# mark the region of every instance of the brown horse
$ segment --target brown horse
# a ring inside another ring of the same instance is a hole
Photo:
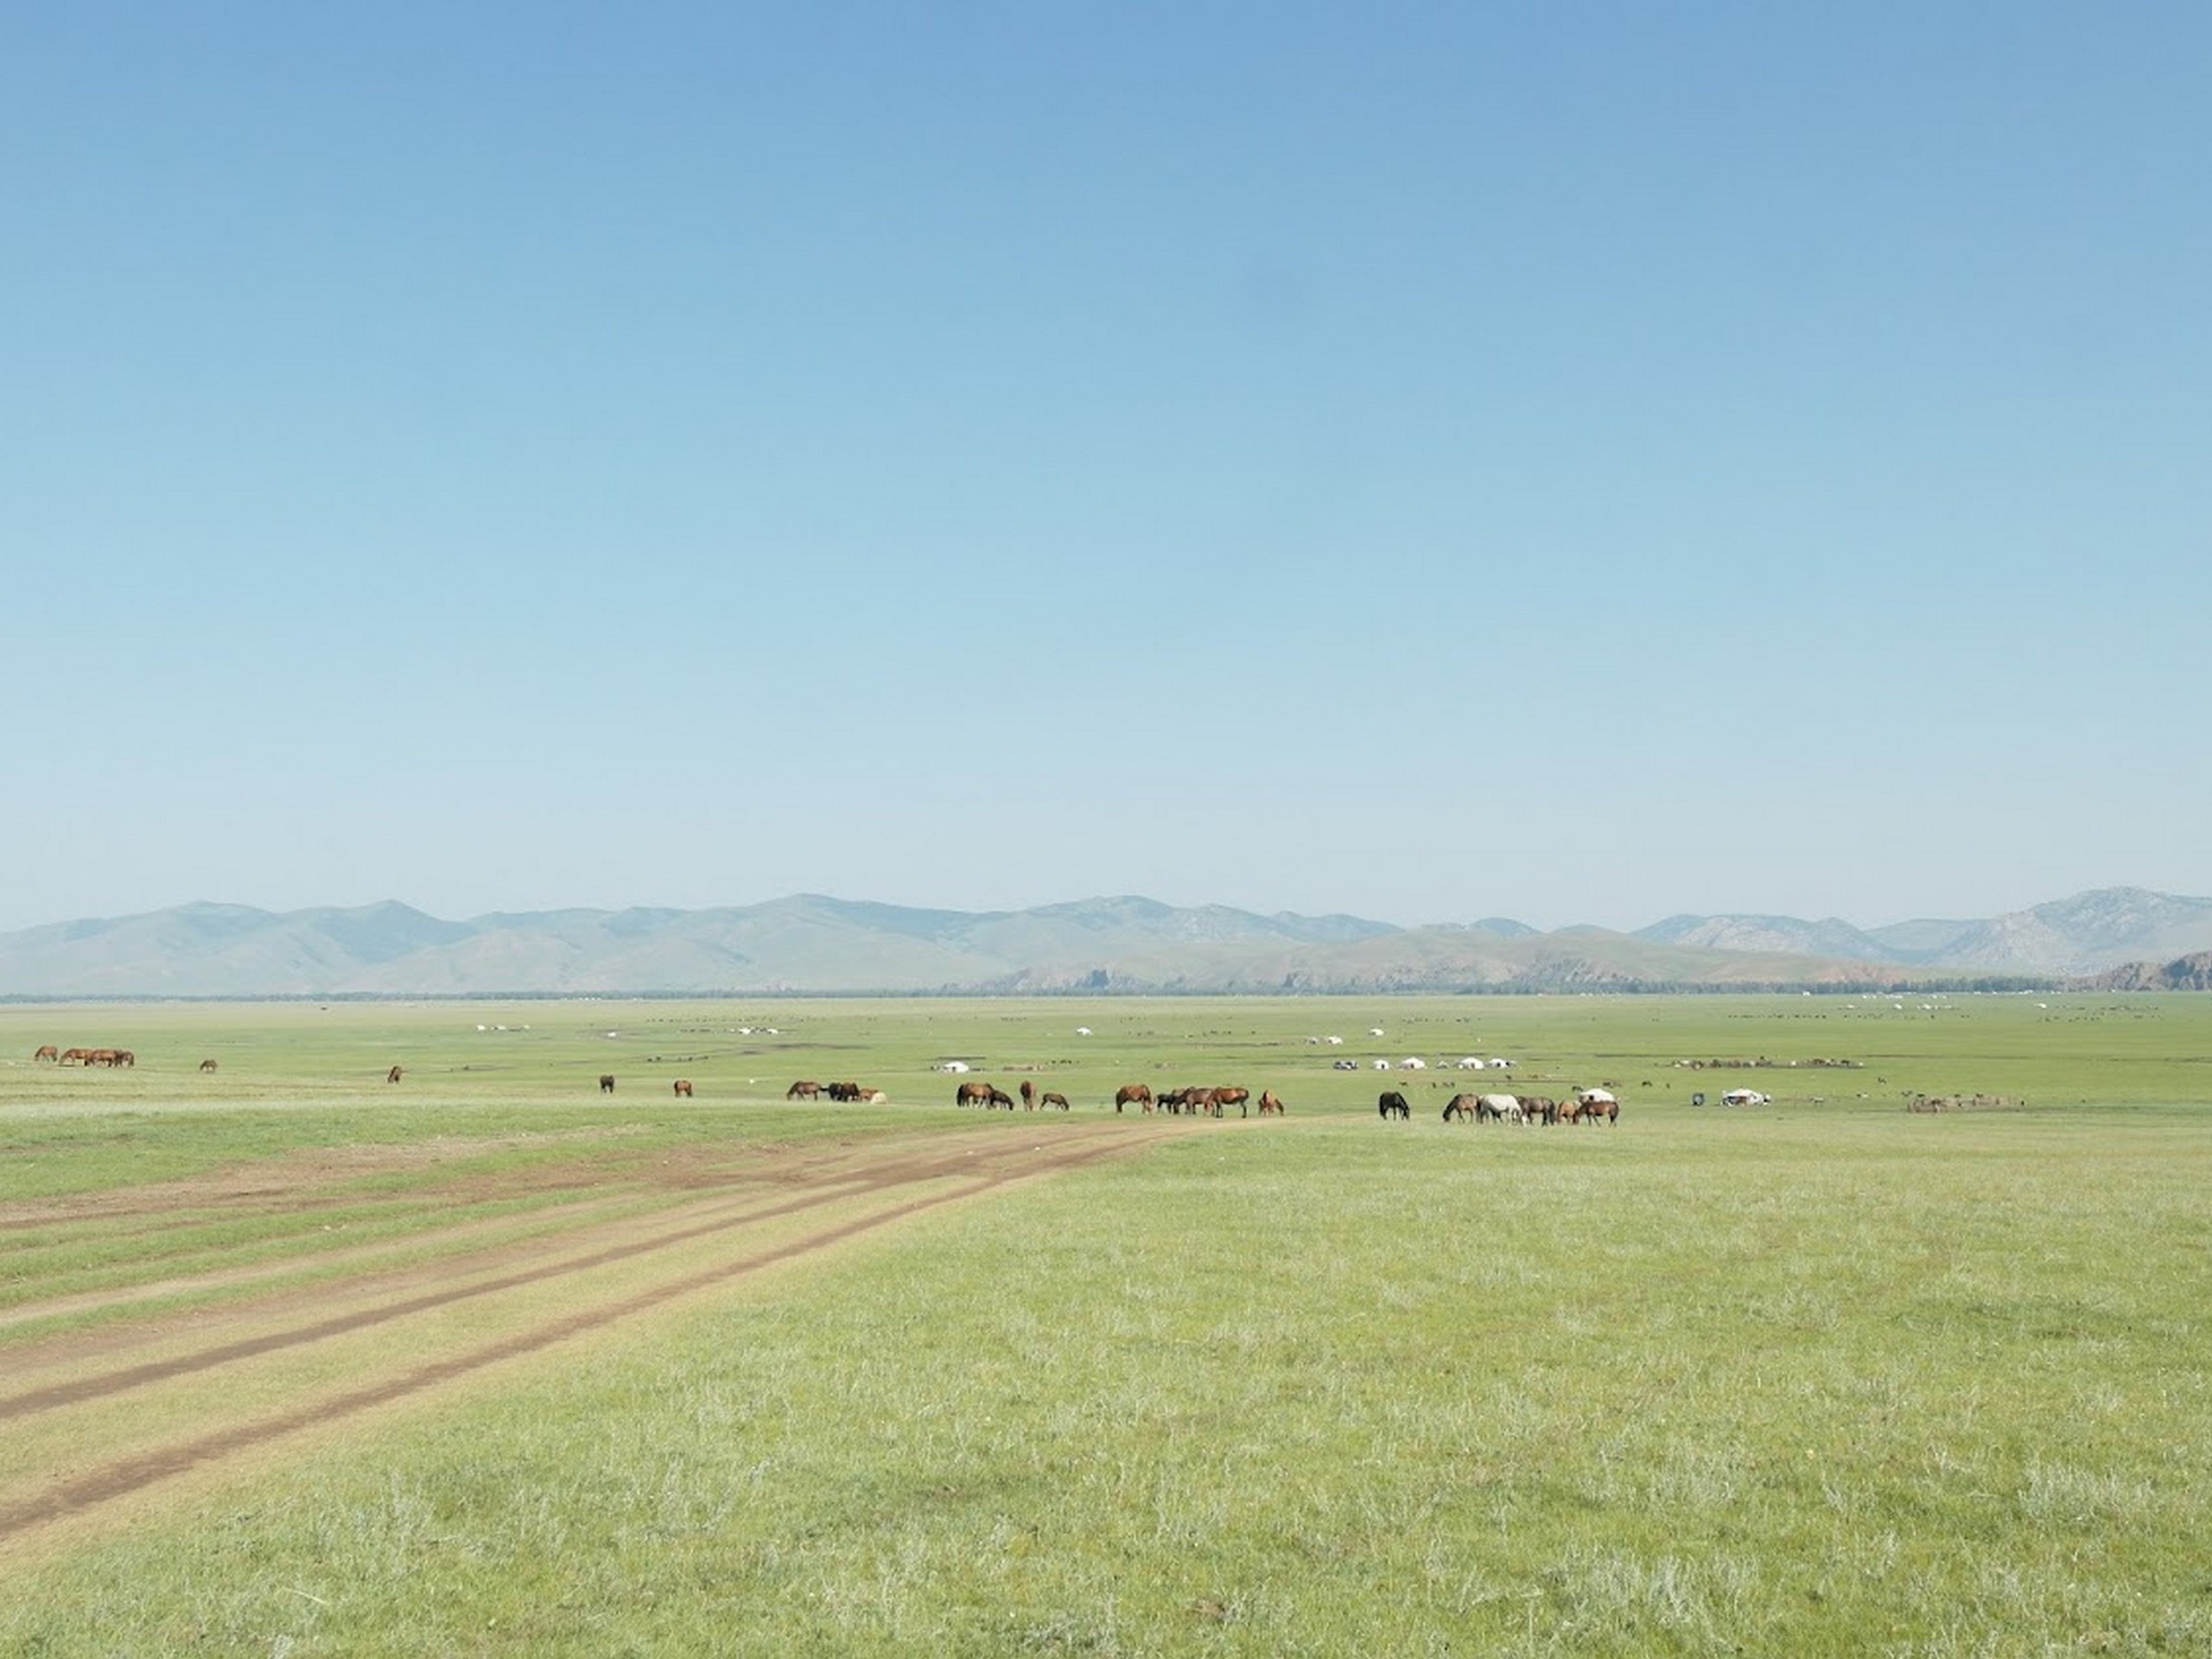
[[[992,1096],[997,1092],[988,1084],[972,1081],[961,1083],[956,1089],[956,1106],[981,1105],[988,1108],[992,1103]]]
[[[211,1057],[202,1060],[200,1064],[198,1069],[201,1073],[213,1073],[218,1070],[218,1061]]]
[[[54,1045],[44,1045],[36,1049],[34,1055],[34,1061],[59,1062],[59,1051]]]
[[[694,1097],[693,1084],[689,1080],[680,1078],[673,1081],[672,1087],[675,1096],[687,1098]]]
[[[1064,1111],[1071,1110],[1071,1102],[1064,1094],[1054,1091],[1045,1091],[1039,1096],[1041,1107],[1047,1109],[1056,1106]]]
[[[1571,1103],[1563,1108],[1563,1113],[1571,1123],[1594,1123],[1602,1119],[1610,1126],[1617,1123],[1619,1112],[1618,1099],[1607,1090],[1599,1089],[1576,1091]]]
[[[1115,1099],[1115,1108],[1118,1115],[1128,1103],[1135,1103],[1141,1104],[1144,1112],[1148,1115],[1154,1111],[1154,1096],[1148,1086],[1140,1084],[1122,1086],[1117,1091]]]
[[[108,1063],[112,1066],[135,1067],[135,1052],[125,1049],[113,1050],[113,1056]]]
[[[1211,1093],[1213,1115],[1218,1116],[1223,1116],[1223,1109],[1230,1104],[1238,1105],[1241,1117],[1249,1116],[1249,1090],[1241,1086],[1215,1088]]]
[[[95,1064],[111,1068],[120,1064],[119,1052],[110,1047],[92,1050],[87,1057],[86,1064]]]
[[[602,1094],[612,1094],[615,1089],[615,1078],[613,1074],[601,1074],[598,1079],[600,1090]]]
[[[1286,1109],[1283,1102],[1270,1090],[1263,1090],[1255,1105],[1257,1115],[1263,1116],[1273,1115],[1282,1116]]]
[[[88,1065],[92,1063],[93,1050],[79,1047],[74,1047],[64,1051],[59,1055],[57,1064],[68,1065],[73,1063],[80,1065]]]
[[[1472,1094],[1462,1093],[1451,1097],[1443,1109],[1442,1117],[1445,1122],[1452,1122],[1455,1117],[1463,1122],[1471,1122],[1475,1118],[1478,1107],[1478,1097]]]
[[[785,1098],[789,1100],[796,1098],[816,1099],[821,1092],[821,1085],[814,1080],[799,1080],[793,1083],[787,1090]]]
[[[390,1069],[387,1075],[387,1083],[396,1084],[401,1081],[404,1070],[400,1065],[394,1065]]]
[[[988,1090],[988,1106],[991,1108],[1003,1107],[1010,1112],[1014,1109],[1014,1100],[1003,1091],[992,1086]]]
[[[1036,1103],[1034,1085],[1029,1078],[1023,1078],[1018,1086],[1022,1105],[1025,1109],[1034,1109]]]

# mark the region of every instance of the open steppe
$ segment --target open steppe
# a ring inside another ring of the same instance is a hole
[[[0,1024],[0,1650],[34,1653],[1966,1653],[2212,1651],[2212,1347],[2202,1308],[2212,1260],[2212,999],[2177,997],[1719,997],[5,1005]],[[1617,1128],[1447,1126],[1440,1108],[1460,1088],[1555,1094],[1608,1083],[1624,1103]],[[1116,1115],[1116,1085],[1273,1087],[1290,1105],[1281,1122]],[[1012,1091],[1023,1078],[1071,1098],[1068,1114],[956,1110],[950,1060]],[[30,1058],[41,1044],[132,1049],[135,1068],[63,1068]],[[797,1077],[881,1087],[887,1105],[785,1101]],[[1916,1096],[1981,1096],[2005,1109],[1910,1115]],[[1775,1096],[1748,1112],[1690,1103],[1741,1084]],[[1444,1069],[1465,1055],[1512,1058],[1511,1077]],[[1376,1120],[1381,1087],[1413,1097],[1410,1123]]]

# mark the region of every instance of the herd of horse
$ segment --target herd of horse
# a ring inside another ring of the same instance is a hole
[[[1555,1125],[1561,1122],[1587,1124],[1617,1123],[1620,1109],[1617,1096],[1605,1089],[1576,1089],[1563,1101],[1544,1096],[1492,1093],[1454,1095],[1441,1113],[1445,1122],[1489,1122]],[[1386,1091],[1378,1101],[1378,1113],[1383,1117],[1410,1117],[1410,1109],[1402,1093]]]
[[[885,1103],[890,1098],[885,1091],[849,1081],[842,1081],[822,1084],[808,1078],[792,1083],[785,1093],[785,1099],[816,1099],[826,1096],[830,1101]]]
[[[1446,1122],[1617,1123],[1620,1109],[1618,1097],[1606,1089],[1574,1089],[1566,1099],[1497,1093],[1453,1095],[1441,1115]],[[1157,1111],[1223,1117],[1232,1105],[1242,1116],[1284,1115],[1285,1104],[1272,1090],[1263,1090],[1255,1100],[1243,1086],[1196,1086],[1156,1090],[1140,1082],[1122,1086],[1113,1099],[1117,1116],[1133,1103],[1147,1115]],[[883,1103],[890,1098],[884,1091],[845,1080],[824,1084],[804,1078],[791,1084],[785,1098]],[[35,1050],[34,1060],[62,1065],[135,1067],[136,1055],[129,1049],[72,1047],[65,1050],[47,1044]],[[966,1081],[957,1085],[955,1105],[1014,1110],[1016,1099],[989,1082]],[[1021,1109],[1072,1110],[1070,1100],[1063,1092],[1039,1090],[1027,1077],[1017,1085]],[[1376,1106],[1380,1117],[1410,1119],[1412,1108],[1403,1092],[1393,1090],[1381,1093]],[[676,1097],[693,1098],[694,1084],[679,1077],[671,1084]],[[598,1077],[601,1092],[613,1094],[616,1080],[611,1073]],[[400,1083],[404,1068],[394,1064],[387,1072],[387,1082]],[[212,1058],[199,1063],[201,1073],[215,1072],[218,1062]]]
[[[1281,1115],[1285,1108],[1272,1090],[1263,1090],[1255,1102],[1249,1090],[1239,1086],[1191,1087],[1154,1092],[1147,1084],[1135,1084],[1122,1086],[1115,1096],[1115,1109],[1117,1113],[1135,1103],[1144,1111],[1224,1116],[1228,1107],[1237,1107],[1240,1116],[1249,1116],[1255,1109],[1261,1116]],[[957,1084],[954,1103],[957,1106],[1015,1110],[1016,1100],[998,1086],[986,1082],[969,1081]],[[1060,1091],[1039,1090],[1032,1081],[1024,1078],[1017,1087],[1022,1109],[1072,1109],[1069,1098]]]
[[[1261,1116],[1285,1115],[1284,1102],[1270,1090],[1263,1090],[1255,1102],[1249,1090],[1240,1086],[1193,1087],[1154,1091],[1142,1083],[1122,1086],[1116,1095],[1115,1108],[1117,1114],[1134,1103],[1147,1113],[1156,1111],[1223,1116],[1228,1106],[1236,1106],[1241,1118],[1255,1110]]]
[[[136,1054],[129,1049],[73,1047],[60,1051],[54,1045],[43,1045],[35,1051],[33,1059],[61,1065],[99,1065],[111,1067],[135,1067]]]

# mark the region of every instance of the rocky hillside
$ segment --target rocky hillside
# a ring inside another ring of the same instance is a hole
[[[2164,963],[2143,962],[2128,963],[2091,979],[2088,988],[2101,990],[2139,991],[2183,991],[2198,992],[2212,990],[2212,950],[2196,952]]]

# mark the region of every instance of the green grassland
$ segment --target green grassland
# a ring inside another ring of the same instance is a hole
[[[1211,1125],[1137,1154],[920,1216],[475,1389],[391,1411],[357,1442],[325,1446],[15,1562],[0,1592],[0,1651],[44,1654],[1966,1654],[2212,1653],[2212,997],[1772,997],[146,1005],[0,1007],[0,1205],[197,1175],[301,1150],[454,1139],[487,1171],[589,1137],[615,1157],[695,1144],[904,1133],[1047,1136],[1065,1118],[956,1111],[941,1059],[1066,1093],[1095,1122],[1121,1082],[1272,1086],[1290,1103],[1286,1122]],[[309,1274],[327,1216],[240,1217],[155,1239],[119,1226],[0,1231],[0,1303],[275,1255]],[[1492,1073],[1334,1071],[1333,1058],[1511,1057],[1522,1093],[1609,1081],[1624,1103],[1615,1128],[1462,1128],[1438,1118],[1450,1091],[1499,1086]],[[440,1167],[374,1174],[381,1226],[448,1220]],[[134,1071],[59,1071],[29,1058],[39,1042],[135,1048]],[[888,1106],[785,1103],[797,1077],[883,1086]],[[1911,1094],[1998,1096],[2018,1109],[1910,1116]],[[1776,1096],[1751,1111],[1688,1103],[1741,1083]],[[1413,1096],[1412,1122],[1376,1120],[1380,1087]]]

